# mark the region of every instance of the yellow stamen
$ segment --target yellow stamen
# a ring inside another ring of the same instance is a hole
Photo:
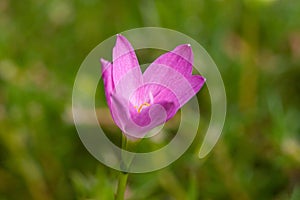
[[[138,107],[139,106],[134,106],[137,110],[137,111],[139,114],[145,105],[146,107],[150,106],[150,104],[146,102],[142,104]]]

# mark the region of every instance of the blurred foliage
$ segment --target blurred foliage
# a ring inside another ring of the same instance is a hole
[[[107,37],[131,28],[146,26],[159,26],[177,30],[192,37],[205,47],[217,64],[225,82],[228,101],[228,114],[222,137],[211,154],[202,161],[197,158],[199,143],[195,142],[184,156],[167,168],[153,173],[131,175],[126,193],[127,198],[132,200],[145,199],[232,199],[240,200],[255,199],[299,199],[300,175],[300,81],[300,1],[292,0],[166,0],[115,1],[93,0],[0,0],[0,199],[112,199],[116,184],[117,172],[101,164],[89,154],[80,141],[72,121],[71,108],[71,95],[74,78],[81,63],[90,50]],[[209,121],[210,105],[207,88],[203,88],[198,95],[203,116],[198,138],[201,139]],[[112,134],[112,140],[120,142],[120,133],[109,120],[104,128]],[[104,101],[98,111],[108,113]],[[166,131],[172,133],[174,120]],[[150,148],[156,148],[155,143],[144,144]]]

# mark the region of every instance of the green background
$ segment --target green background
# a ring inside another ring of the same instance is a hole
[[[300,0],[208,0],[204,1],[190,0],[157,1],[146,0],[136,1],[56,0],[52,1],[42,0],[0,0],[0,199],[113,199],[118,172],[103,165],[90,155],[81,142],[74,127],[71,110],[71,100],[72,88],[76,73],[82,61],[91,50],[102,41],[115,34],[133,28],[148,26],[157,26],[173,29],[184,33],[198,41],[209,53],[219,68],[226,87],[228,106],[227,118],[221,139],[211,153],[203,160],[198,159],[199,142],[195,142],[181,158],[170,166],[157,172],[130,175],[125,198],[133,200],[146,199],[234,199],[238,200],[257,199],[300,199],[300,81]],[[206,85],[197,95],[200,101],[201,120],[198,138],[202,139],[210,119],[210,101]],[[169,121],[165,130],[165,136],[155,141],[149,141],[142,145],[141,151],[148,151],[165,145],[176,131],[178,120],[178,116]],[[120,132],[108,118],[103,124],[107,134],[116,144],[120,143]],[[98,115],[109,113],[103,97],[103,88],[100,82],[99,91],[96,95]],[[141,62],[151,62],[161,53],[153,50],[144,50],[137,53]]]

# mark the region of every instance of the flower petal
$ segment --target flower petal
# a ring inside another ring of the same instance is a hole
[[[101,59],[102,69],[102,75],[104,86],[105,94],[107,102],[109,107],[111,106],[111,100],[110,96],[114,89],[113,79],[112,78],[112,64],[110,62],[103,59]]]
[[[164,101],[173,101],[174,98],[169,97],[168,94],[164,95],[165,90],[161,90],[161,87],[166,88],[174,94],[179,103],[179,107],[181,107],[197,93],[203,85],[206,79],[198,75],[193,75],[185,76],[177,70],[172,67],[160,64],[152,64],[152,67],[147,69],[148,74],[144,73],[144,84],[152,84],[154,88],[152,88],[152,93],[155,100],[156,94],[160,94],[165,98]]]
[[[128,102],[124,98],[120,96],[115,93],[111,95],[111,100],[112,104],[111,109],[112,116],[117,126],[123,131],[125,130],[126,124],[128,121]]]
[[[157,58],[147,69],[144,74],[147,75],[145,74],[151,73],[148,71],[153,71],[152,67],[153,68],[158,67],[156,66],[163,65],[168,66],[174,69],[180,73],[185,76],[189,76],[192,74],[193,62],[193,53],[190,45],[188,44],[184,44],[178,46],[173,50],[170,52],[164,54]]]
[[[119,82],[128,72],[133,70],[133,75],[131,79],[129,80],[131,85],[135,85],[136,87],[142,83],[142,75],[136,55],[132,46],[127,39],[123,36],[119,34],[117,36],[116,43],[113,49],[113,76],[114,84],[118,86]]]
[[[198,75],[192,76],[193,60],[193,55],[192,50],[190,45],[184,44],[185,45],[180,45],[170,52],[164,54],[158,58],[148,67],[143,76],[144,80],[144,84],[149,84],[161,85],[165,88],[167,88],[174,93],[180,105],[177,107],[179,108],[182,106],[200,90],[204,83],[205,79]],[[160,95],[164,97],[166,101],[171,100],[168,96],[168,91],[165,95],[166,90],[160,91],[162,89],[160,87],[156,87],[156,89],[152,89],[153,96],[155,96],[155,93],[160,93]]]

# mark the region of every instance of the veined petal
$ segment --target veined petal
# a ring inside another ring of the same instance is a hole
[[[150,84],[161,85],[165,88],[167,88],[174,93],[179,103],[179,108],[182,106],[198,92],[204,84],[205,80],[204,78],[198,75],[192,75],[193,61],[193,55],[192,50],[190,45],[184,44],[185,45],[180,45],[170,52],[164,54],[158,58],[148,67],[143,76],[144,80],[144,84]],[[155,91],[151,90],[154,96],[159,90],[161,95],[168,99],[168,95],[163,95],[164,91],[160,91],[161,90],[160,86],[153,90]]]
[[[148,68],[148,73],[144,75],[144,84],[150,84],[152,88],[152,93],[155,99],[157,94],[161,94],[165,99],[166,97],[165,101],[170,101],[174,99],[167,96],[169,95],[163,95],[166,89],[162,90],[161,87],[166,88],[174,94],[179,103],[179,108],[181,107],[197,93],[203,85],[206,79],[198,75],[193,75],[185,76],[177,70],[172,67],[167,66],[160,64],[153,64],[151,68]]]
[[[134,85],[136,85],[136,87],[142,83],[142,75],[140,67],[134,50],[132,46],[127,39],[123,36],[119,34],[117,36],[116,43],[113,49],[113,71],[112,69],[114,84],[118,85],[120,80],[125,77],[130,70],[135,75],[130,75],[133,77],[128,80],[128,81],[132,82],[127,84]]]
[[[184,44],[178,46],[173,50],[170,52],[164,54],[157,58],[147,69],[144,74],[146,75],[155,71],[160,70],[158,69],[155,70],[151,68],[155,68],[161,65],[167,66],[172,68],[180,73],[185,76],[189,76],[192,74],[193,62],[193,53],[190,45],[188,44]]]
[[[112,77],[112,64],[108,61],[104,60],[106,59],[101,59],[102,69],[102,75],[104,86],[105,94],[107,102],[109,107],[111,106],[111,100],[110,96],[114,89],[114,85]]]

